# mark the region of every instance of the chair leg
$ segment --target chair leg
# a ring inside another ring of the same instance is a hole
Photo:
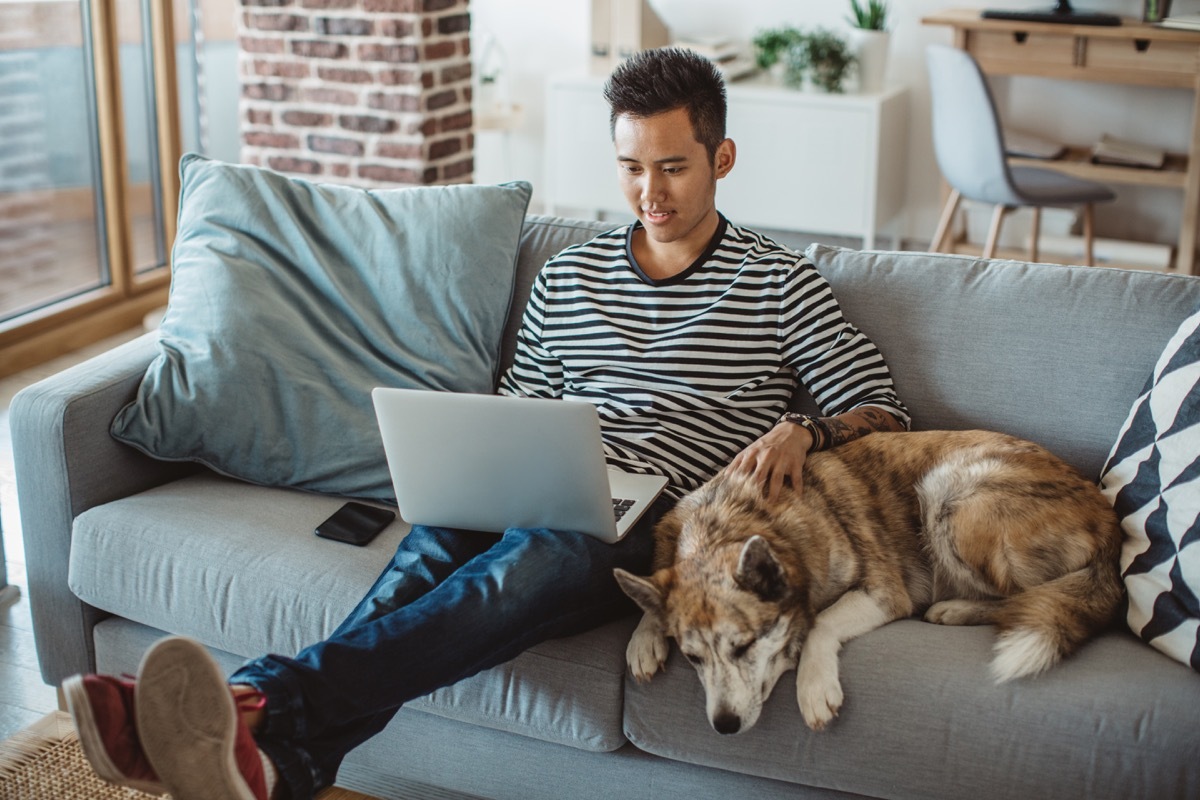
[[[1094,253],[1093,248],[1094,230],[1093,205],[1089,203],[1084,205],[1083,212],[1084,263],[1086,266],[1094,266]]]
[[[996,205],[987,239],[983,249],[982,258],[989,259],[994,257],[995,252],[1003,219],[1009,208],[1003,205]]]
[[[1037,263],[1039,255],[1039,244],[1041,213],[1042,210],[1040,206],[1033,206],[1033,217],[1031,226],[1029,252],[1028,261]]]
[[[949,235],[953,220],[961,200],[961,193],[957,190],[952,190],[948,197],[940,218],[934,235],[930,245],[930,252],[943,252],[942,248],[944,240]]]

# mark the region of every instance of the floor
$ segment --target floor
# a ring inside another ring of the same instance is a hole
[[[0,601],[0,740],[35,722],[58,707],[56,689],[43,683],[38,667],[26,585],[24,550],[21,534],[7,410],[13,396],[25,386],[141,334],[139,329],[102,341],[82,350],[27,371],[0,380],[0,521],[8,582],[15,590],[16,600]]]

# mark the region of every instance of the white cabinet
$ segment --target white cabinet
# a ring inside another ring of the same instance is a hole
[[[717,207],[735,223],[749,227],[861,237],[865,248],[873,248],[876,235],[885,226],[900,233],[907,155],[907,90],[895,87],[876,94],[833,95],[789,90],[759,79],[729,84],[727,132],[738,148],[734,170],[718,184]],[[619,193],[602,78],[560,76],[549,80],[546,119],[546,171],[545,200],[547,213],[563,213],[563,209],[611,213],[627,218],[632,214]]]

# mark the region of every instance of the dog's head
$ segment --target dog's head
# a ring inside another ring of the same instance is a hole
[[[683,655],[694,665],[706,694],[706,712],[711,725],[719,733],[732,734],[747,730],[756,723],[763,705],[781,675],[796,666],[803,625],[801,595],[803,582],[790,574],[771,547],[768,537],[752,532],[765,523],[754,513],[741,514],[727,506],[718,514],[711,507],[669,516],[670,522],[681,526],[674,564],[645,579],[617,569],[616,576],[623,590],[677,642]]]

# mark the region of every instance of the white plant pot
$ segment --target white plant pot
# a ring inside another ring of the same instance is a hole
[[[883,91],[890,43],[890,32],[884,31],[852,29],[850,40],[855,50],[858,60],[859,91],[863,93],[877,93]]]

